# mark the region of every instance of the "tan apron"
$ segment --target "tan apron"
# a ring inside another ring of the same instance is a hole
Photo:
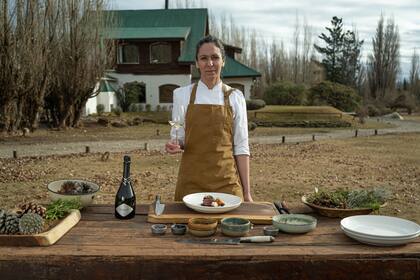
[[[227,90],[227,86],[223,84],[222,86],[224,94],[224,105],[194,104],[196,96],[197,84],[194,84],[187,109],[185,119],[185,133],[184,150],[179,171],[175,194],[175,200],[180,201],[185,195],[198,192],[219,192],[233,194],[243,198],[242,188],[238,174],[233,154],[233,114],[228,97],[232,93],[233,89]]]

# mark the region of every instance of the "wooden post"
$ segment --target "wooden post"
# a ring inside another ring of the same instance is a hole
[[[379,130],[375,129],[374,134],[375,136],[378,135],[378,131]]]
[[[144,143],[144,149],[145,151],[149,151],[148,143],[146,143],[148,142]]]
[[[159,136],[160,134],[160,133],[159,129],[156,129],[156,135]]]
[[[312,135],[312,141],[315,141],[315,135]]]
[[[358,137],[358,130],[356,128],[355,132],[355,136],[353,137]]]
[[[17,150],[16,152],[14,149],[13,154],[13,158],[16,159],[18,158]]]
[[[285,136],[282,136],[282,143],[285,143]]]
[[[90,148],[91,147],[87,146],[85,148],[85,153],[90,153]]]
[[[257,118],[257,112],[254,112],[254,118]]]

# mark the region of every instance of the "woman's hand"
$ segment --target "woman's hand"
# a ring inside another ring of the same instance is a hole
[[[174,141],[170,141],[166,143],[165,148],[166,152],[170,154],[173,154],[182,153],[183,151],[182,147],[178,144],[173,142]]]

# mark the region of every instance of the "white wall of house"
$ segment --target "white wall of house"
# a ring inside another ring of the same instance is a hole
[[[126,83],[135,81],[144,83],[146,87],[146,104],[150,104],[153,111],[158,104],[170,106],[172,103],[159,103],[159,86],[167,84],[173,84],[181,86],[187,85],[191,83],[191,75],[145,75],[123,74],[113,72],[108,74],[117,79],[120,87],[121,87]],[[105,112],[109,112],[117,106],[117,98],[113,92],[101,92],[98,96],[88,99],[85,109],[85,115],[96,113],[96,106],[102,103],[105,107]],[[244,88],[245,99],[250,99],[251,93],[251,87],[253,83],[253,78],[226,78],[222,80],[227,84],[234,83],[242,84]]]
[[[241,84],[244,85],[244,91],[245,99],[250,99],[251,93],[251,87],[253,84],[253,78],[249,77],[247,78],[224,78],[223,81],[228,84],[235,83]]]
[[[139,75],[127,74],[111,73],[112,77],[118,79],[119,87],[126,83],[135,81],[144,83],[146,88],[146,104],[151,104],[153,111],[159,103],[159,88],[161,85],[170,84],[178,85],[182,87],[183,86],[190,84],[191,78],[191,74],[177,75]],[[169,105],[171,104],[162,103],[159,105]]]

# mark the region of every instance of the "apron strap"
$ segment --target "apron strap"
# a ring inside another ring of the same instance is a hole
[[[190,97],[189,104],[194,104],[196,96],[197,86],[198,88],[198,83],[194,83]]]
[[[224,94],[224,102],[225,106],[230,106],[230,104],[229,97],[231,93],[236,89],[234,88],[232,88],[228,89],[227,85],[223,83],[222,85],[222,89]]]

